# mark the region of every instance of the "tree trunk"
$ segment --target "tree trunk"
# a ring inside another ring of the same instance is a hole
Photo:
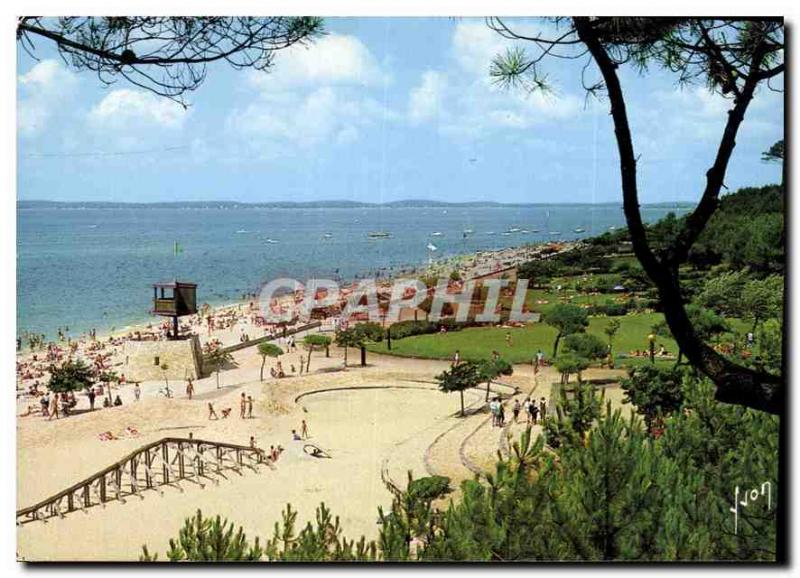
[[[366,350],[365,346],[362,345],[360,348],[361,360],[361,366],[364,367],[366,366]]]
[[[219,379],[219,370],[217,370],[216,373],[216,386],[218,390],[220,388]]]
[[[486,392],[485,401],[487,401],[488,402],[490,394],[490,388],[491,380],[488,380],[486,386]]]
[[[458,393],[460,393],[461,414],[462,418],[465,414],[464,401],[464,397],[463,390],[462,390]]]
[[[562,337],[561,333],[560,331],[557,335],[554,343],[553,356],[554,360],[557,356],[557,353],[561,337]]]
[[[344,365],[345,369],[347,367],[348,359],[348,348],[346,345],[344,348]]]
[[[266,357],[262,357],[262,363],[260,369],[260,381],[263,382],[264,378],[263,379],[263,375],[266,359]]]
[[[661,257],[656,257],[649,244],[639,205],[636,169],[637,162],[628,120],[624,95],[616,71],[619,65],[613,61],[598,37],[592,21],[587,17],[573,18],[577,35],[587,48],[601,72],[610,103],[619,156],[624,212],[634,252],[642,267],[657,288],[667,323],[677,343],[691,363],[709,377],[716,385],[716,399],[722,402],[735,404],[780,415],[785,411],[785,386],[783,377],[741,366],[720,355],[698,337],[685,309],[678,276],[678,266],[685,261],[692,246],[717,208],[719,196],[738,132],[748,106],[759,83],[764,77],[759,75],[766,52],[765,40],[759,40],[753,50],[750,71],[728,114],[727,121],[713,165],[706,173],[706,187],[696,208],[687,218],[683,229],[671,246],[660,252]]]
[[[311,354],[313,350],[309,350],[308,352],[306,364],[306,373],[309,373],[310,368],[310,364]]]

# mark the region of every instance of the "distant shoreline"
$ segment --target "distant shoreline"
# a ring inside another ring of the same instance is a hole
[[[416,200],[412,199],[378,203],[341,200],[301,202],[281,201],[266,202],[206,201],[142,202],[78,201],[17,200],[17,209],[258,209],[262,208],[285,209],[329,209],[378,208],[382,209],[401,208],[485,208],[558,207],[570,206],[579,207],[597,207],[622,206],[620,202],[590,203],[504,203],[488,201],[460,202],[451,202],[427,200]],[[686,208],[694,206],[694,203],[681,201],[677,202],[643,203],[641,207],[664,208]]]

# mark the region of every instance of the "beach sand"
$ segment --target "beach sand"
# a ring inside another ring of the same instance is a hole
[[[341,370],[341,351],[333,350],[330,359],[319,353],[312,359],[312,374],[258,383],[259,358],[251,348],[237,353],[240,377],[246,384],[216,389],[214,376],[198,381],[195,399],[146,397],[140,402],[48,422],[40,417],[18,419],[18,507],[27,506],[89,476],[145,444],[169,436],[188,437],[246,445],[252,434],[261,448],[280,443],[286,449],[273,470],[227,472],[217,485],[208,481],[203,488],[187,480],[179,488],[167,487],[130,497],[57,518],[24,524],[18,528],[18,556],[27,560],[137,560],[145,543],[163,559],[169,538],[175,537],[182,522],[199,508],[207,515],[219,514],[244,527],[249,536],[269,537],[288,502],[299,512],[298,523],[304,525],[323,501],[340,517],[343,530],[350,537],[377,537],[377,506],[390,507],[392,497],[381,481],[381,469],[385,464],[391,478],[403,488],[409,469],[417,478],[432,473],[454,474],[454,484],[473,475],[461,465],[457,449],[441,452],[442,434],[454,428],[467,432],[487,417],[484,413],[464,419],[453,417],[459,406],[458,396],[440,393],[431,379],[448,363],[369,356],[370,367]],[[331,453],[332,459],[314,459],[302,453],[302,442],[291,442],[291,429],[298,429],[303,418],[308,422],[312,442]],[[257,399],[253,419],[238,418],[238,398],[243,391]],[[140,437],[100,442],[98,434],[106,430],[120,435],[128,425],[138,429]],[[233,407],[230,419],[208,420],[206,406],[210,399],[217,409]],[[465,395],[467,403],[481,404],[484,392],[476,390]],[[293,401],[302,393],[335,388],[355,389],[314,393]],[[498,449],[490,441],[485,450],[491,455]],[[390,385],[393,389],[370,389]]]

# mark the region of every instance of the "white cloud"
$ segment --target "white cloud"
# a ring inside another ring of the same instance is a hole
[[[417,123],[431,119],[438,111],[440,131],[456,138],[477,138],[493,131],[524,130],[545,123],[565,120],[582,113],[582,99],[572,94],[529,92],[513,88],[505,89],[493,84],[489,72],[492,60],[516,44],[488,27],[484,21],[465,20],[456,24],[451,41],[450,56],[458,72],[447,77],[447,86],[442,72],[427,71],[419,84],[409,94],[409,121]],[[552,25],[544,22],[525,22],[515,22],[514,27],[521,32],[535,34],[540,31],[549,38],[556,33]]]
[[[427,70],[423,74],[419,85],[412,89],[409,96],[408,115],[412,123],[420,123],[428,121],[436,117],[439,113],[446,88],[447,82],[445,75],[439,72],[431,70]]]
[[[131,130],[145,126],[154,126],[169,128],[180,128],[188,115],[188,111],[178,104],[170,100],[142,90],[124,89],[117,89],[110,92],[89,111],[89,119],[91,124],[96,127],[106,129],[120,129]]]
[[[353,36],[330,34],[307,46],[296,45],[277,55],[274,67],[269,73],[250,71],[247,76],[248,86],[257,89],[255,98],[246,105],[233,110],[228,118],[227,129],[234,134],[247,136],[250,147],[266,158],[272,158],[289,147],[308,148],[328,142],[345,145],[355,142],[366,127],[398,117],[383,105],[365,94],[368,89],[383,86],[389,81],[366,46]]]
[[[314,85],[337,85],[341,84],[371,86],[387,81],[370,51],[362,42],[353,36],[334,34],[330,34],[306,45],[296,44],[277,54],[273,68],[268,72],[252,70],[247,77],[252,85],[264,91],[275,91],[295,87]]]
[[[234,111],[228,120],[228,128],[236,134],[245,135],[262,144],[270,142],[280,145],[294,145],[306,148],[332,140],[342,144],[351,143],[359,137],[359,128],[371,125],[382,119],[393,117],[384,107],[372,99],[356,96],[349,90],[327,86],[322,86],[304,94],[286,93],[262,97],[241,110]]]
[[[17,115],[18,129],[22,135],[30,135],[40,131],[51,119],[53,115],[73,93],[77,83],[74,74],[68,70],[58,60],[48,59],[38,63],[26,73],[19,76],[18,81],[19,95]]]

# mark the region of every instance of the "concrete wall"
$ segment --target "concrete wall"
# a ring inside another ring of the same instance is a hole
[[[201,359],[199,340],[196,335],[190,339],[175,341],[144,341],[140,342],[130,341],[125,343],[123,351],[126,357],[126,362],[122,367],[116,368],[120,373],[124,373],[128,381],[142,381],[163,380],[165,376],[171,380],[182,380],[188,378],[197,379],[201,372]],[[169,369],[165,372],[158,366],[165,363]],[[155,364],[155,357],[159,357],[159,364]]]

